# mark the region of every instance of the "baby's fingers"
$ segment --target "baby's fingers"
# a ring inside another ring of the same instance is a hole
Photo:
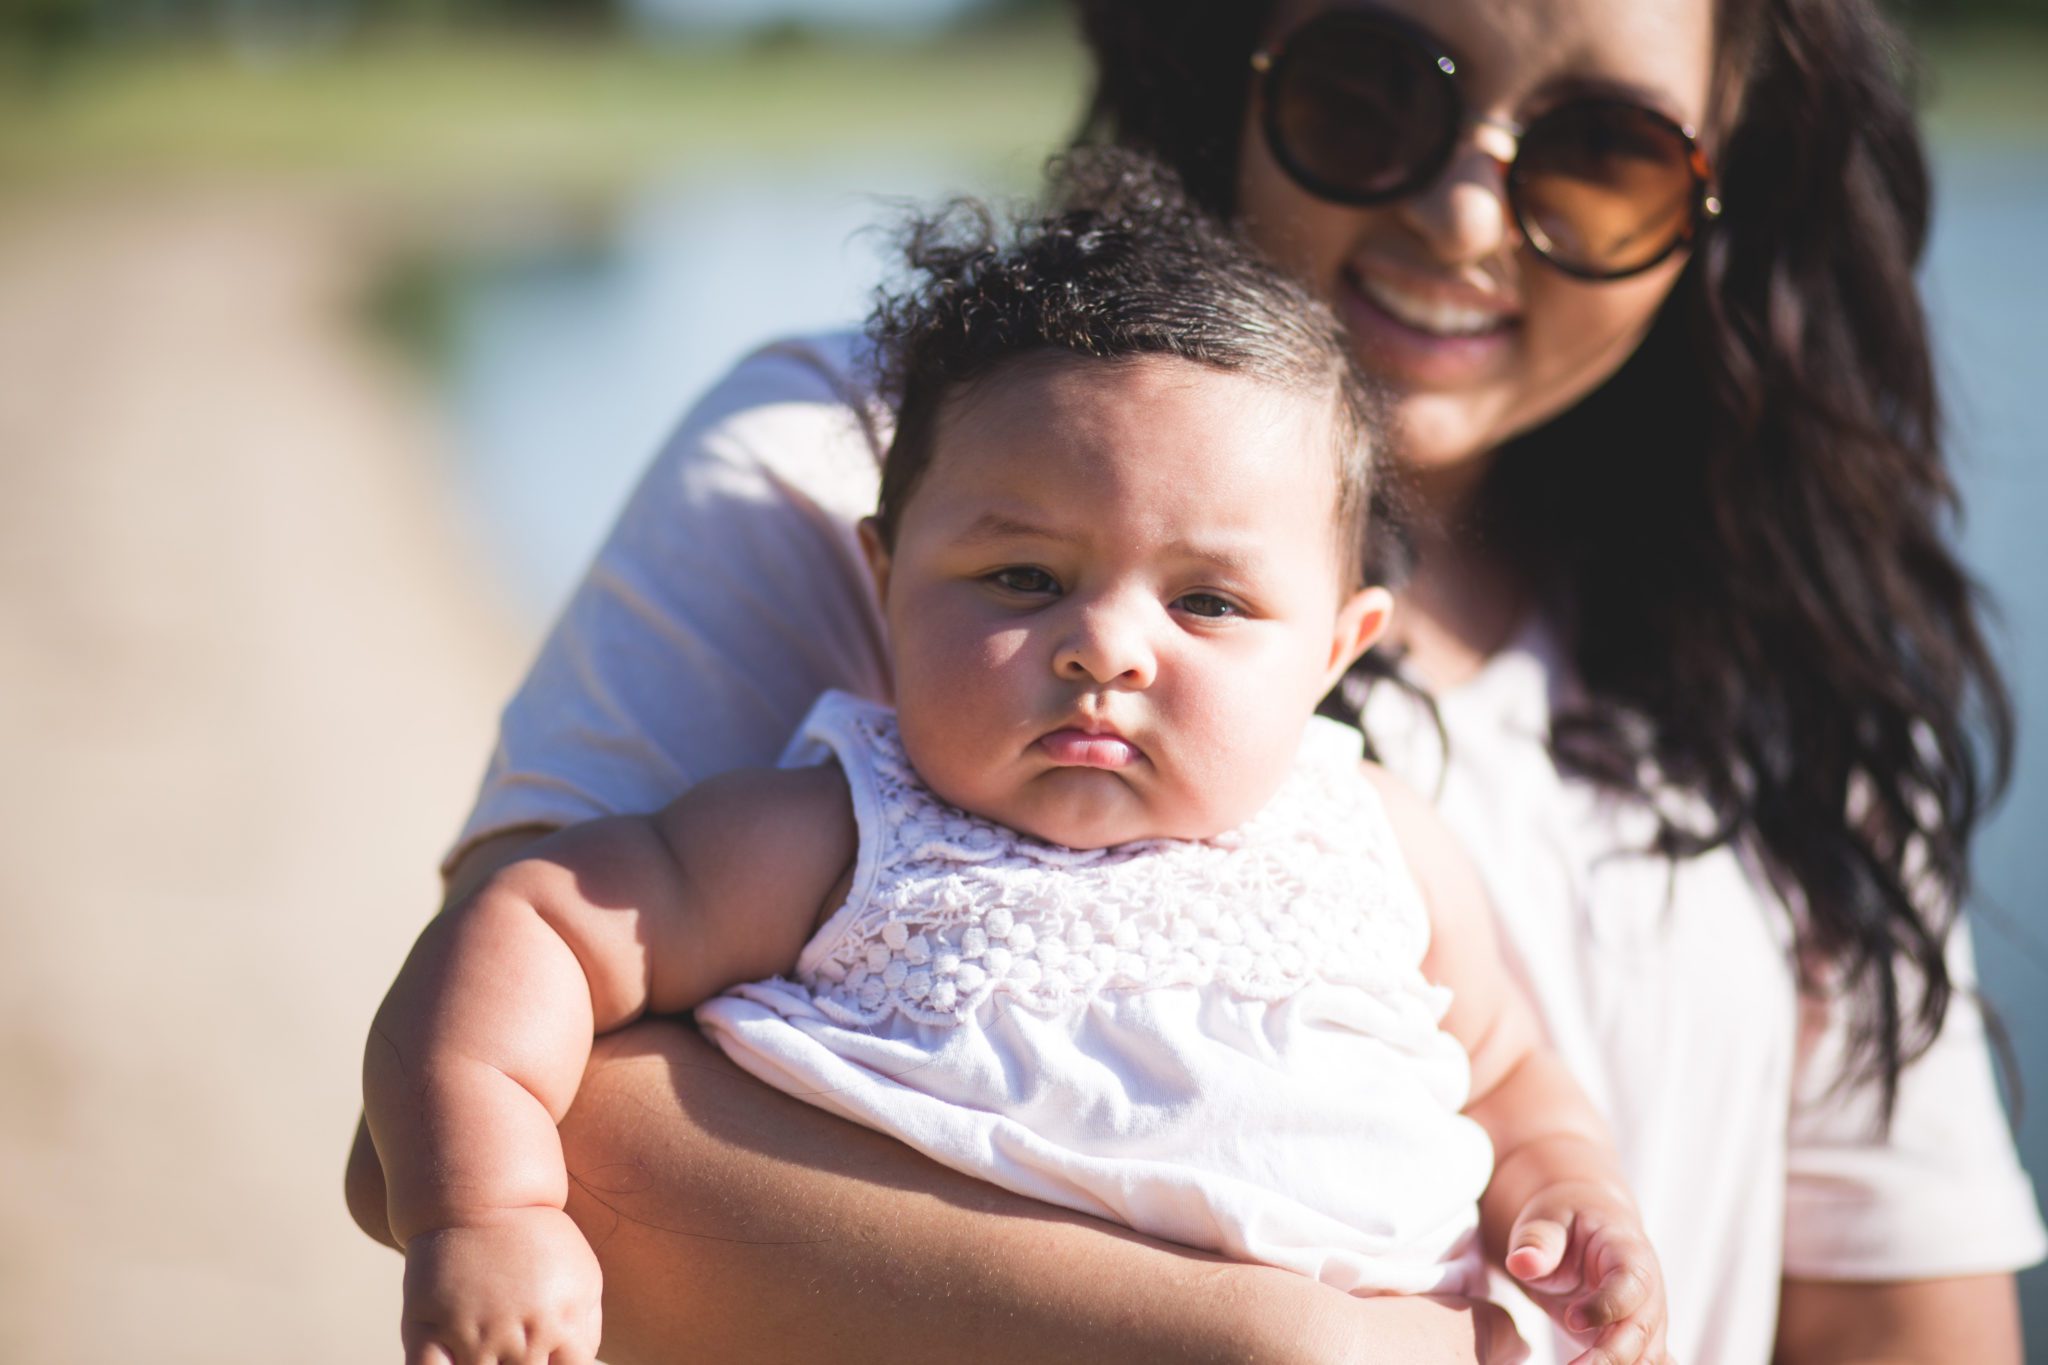
[[[1570,1365],[1648,1365],[1655,1365],[1655,1358],[1647,1354],[1651,1344],[1651,1334],[1646,1326],[1638,1321],[1631,1320],[1614,1324],[1599,1336],[1592,1347],[1573,1360]]]
[[[1591,1349],[1574,1358],[1568,1365],[1676,1365],[1670,1353],[1662,1323],[1651,1324],[1639,1319],[1614,1324],[1597,1339]]]
[[[1655,1266],[1646,1249],[1635,1255],[1636,1247],[1626,1245],[1620,1254],[1595,1260],[1606,1264],[1593,1292],[1571,1304],[1566,1316],[1567,1326],[1578,1333],[1597,1333],[1592,1348],[1574,1361],[1572,1365],[1668,1365],[1665,1341],[1665,1306]]]
[[[438,1339],[408,1332],[404,1344],[406,1365],[458,1365],[455,1353]]]
[[[1635,1313],[1649,1301],[1654,1287],[1652,1277],[1643,1266],[1625,1259],[1607,1269],[1592,1292],[1574,1302],[1567,1316],[1567,1326],[1575,1332],[1590,1332],[1621,1321]]]
[[[1525,1211],[1510,1233],[1505,1267],[1528,1288],[1549,1295],[1562,1295],[1583,1285],[1584,1256],[1583,1237],[1574,1237],[1573,1217]]]
[[[472,1340],[448,1344],[438,1340],[424,1340],[406,1345],[406,1365],[594,1365],[595,1342],[562,1343],[543,1340],[531,1333],[489,1333]]]
[[[1534,1217],[1518,1223],[1511,1235],[1505,1265],[1511,1274],[1526,1282],[1538,1281],[1550,1275],[1559,1268],[1569,1244],[1569,1230],[1563,1222],[1550,1218]]]

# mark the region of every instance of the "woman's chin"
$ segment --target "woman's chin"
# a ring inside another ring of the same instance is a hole
[[[1482,471],[1502,443],[1515,433],[1483,396],[1429,392],[1409,392],[1398,395],[1390,409],[1393,436],[1391,454],[1401,468],[1427,481]]]

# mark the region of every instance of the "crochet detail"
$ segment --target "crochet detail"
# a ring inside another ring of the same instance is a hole
[[[1413,988],[1428,935],[1425,913],[1398,863],[1376,794],[1357,772],[1356,752],[1335,735],[1312,732],[1302,760],[1267,807],[1241,828],[1205,841],[1152,840],[1096,850],[1076,850],[1039,841],[946,804],[921,783],[904,754],[893,711],[848,697],[815,712],[810,734],[838,751],[851,783],[872,782],[879,828],[862,830],[863,858],[873,857],[865,901],[842,908],[806,953],[798,976],[820,1010],[839,1023],[871,1027],[893,1013],[928,1024],[957,1024],[997,994],[1034,1013],[1052,1014],[1098,992],[1217,983],[1247,998],[1280,1001],[1314,978],[1378,990]]]

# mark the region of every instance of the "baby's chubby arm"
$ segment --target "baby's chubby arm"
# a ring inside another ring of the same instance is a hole
[[[856,836],[847,790],[837,767],[731,773],[701,784],[656,816],[597,820],[550,836],[432,923],[420,937],[377,1014],[364,1057],[365,1114],[386,1176],[391,1230],[407,1255],[403,1329],[408,1365],[478,1360],[572,1363],[593,1359],[599,1341],[599,1272],[590,1248],[564,1211],[569,1182],[556,1129],[572,1103],[595,1037],[649,1013],[685,1010],[728,986],[788,970],[855,854]]]
[[[1495,1170],[1480,1205],[1482,1236],[1489,1258],[1504,1266],[1555,1320],[1593,1343],[1572,1365],[1618,1365],[1633,1361],[1667,1363],[1665,1296],[1661,1274],[1604,1123],[1546,1039],[1533,1006],[1503,960],[1488,894],[1462,846],[1425,801],[1385,772],[1367,765],[1431,915],[1431,942],[1423,964],[1424,974],[1453,993],[1442,1027],[1464,1046],[1471,1060],[1472,1085],[1466,1113],[1487,1131],[1496,1152]]]

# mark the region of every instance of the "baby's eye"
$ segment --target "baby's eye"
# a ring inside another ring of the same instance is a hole
[[[1005,567],[987,575],[986,580],[1007,591],[1027,595],[1045,595],[1058,593],[1058,584],[1049,573],[1038,567]]]
[[[1212,593],[1189,593],[1176,600],[1175,606],[1191,615],[1207,619],[1224,619],[1242,615],[1241,609],[1232,601]]]

